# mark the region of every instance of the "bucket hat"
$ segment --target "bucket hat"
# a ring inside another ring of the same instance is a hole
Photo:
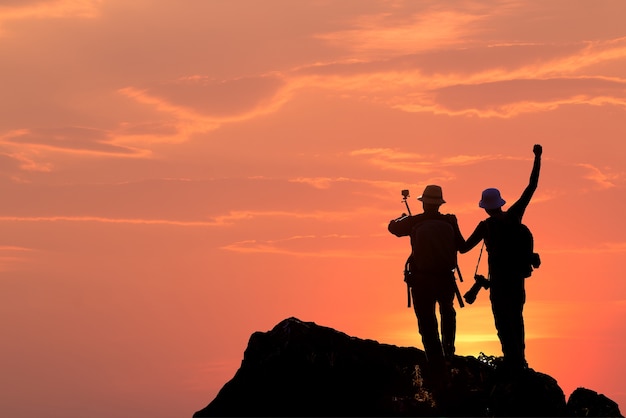
[[[500,191],[495,188],[487,188],[482,193],[482,197],[479,203],[479,207],[486,209],[496,209],[502,207],[506,202],[501,196]]]
[[[441,204],[446,203],[442,196],[442,188],[437,185],[427,185],[422,195],[416,199],[425,203],[434,204]]]

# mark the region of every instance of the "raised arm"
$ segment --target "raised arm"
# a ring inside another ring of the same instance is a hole
[[[508,211],[510,213],[514,213],[518,216],[520,220],[534,193],[537,188],[538,184],[541,165],[542,146],[536,143],[533,148],[533,152],[535,156],[533,166],[530,177],[528,186],[527,186],[519,199],[511,207]]]
[[[536,143],[533,148],[533,152],[535,156],[534,161],[533,167],[532,169],[528,188],[532,188],[533,194],[538,185],[539,175],[541,166],[542,146]]]

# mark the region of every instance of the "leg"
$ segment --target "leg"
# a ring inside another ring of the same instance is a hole
[[[417,288],[415,286],[411,289],[413,300],[414,308],[418,323],[418,329],[421,336],[424,348],[428,361],[437,363],[443,360],[443,352],[438,330],[438,322],[435,313],[435,297],[427,286],[421,286]]]
[[[492,286],[491,293],[492,311],[494,315],[495,324],[501,344],[506,364],[514,368],[524,367],[526,364],[524,350],[525,346],[524,339],[523,307],[525,300],[525,292],[523,286],[523,279],[507,278],[510,281],[499,281],[499,284]],[[506,282],[506,286],[498,285]]]
[[[450,286],[447,286],[441,289],[438,299],[441,321],[441,330],[443,351],[446,358],[450,359],[454,356],[455,350],[456,317],[456,312],[454,308],[454,299],[455,297],[454,288]]]

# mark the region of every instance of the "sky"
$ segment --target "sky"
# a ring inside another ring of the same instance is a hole
[[[407,308],[402,270],[411,245],[387,232],[387,223],[406,211],[400,190],[410,189],[409,205],[414,213],[421,211],[417,198],[428,183],[442,186],[446,202],[441,212],[456,214],[465,238],[486,215],[477,205],[483,189],[496,186],[511,205],[528,184],[535,143],[544,147],[540,185],[523,219],[533,232],[542,264],[526,282],[526,354],[531,368],[554,377],[567,395],[580,386],[605,394],[626,409],[623,377],[626,372],[626,287],[624,283],[626,154],[626,3],[620,0],[487,1],[317,0],[4,0],[0,2],[0,311],[1,415],[16,417],[122,416],[185,417],[206,406],[239,367],[250,335],[291,316],[383,343],[422,348],[413,311]],[[473,305],[457,310],[457,355],[501,355],[486,291]],[[462,294],[470,288],[474,273],[487,274],[485,260],[477,267],[478,247],[458,259],[465,281],[459,285]]]

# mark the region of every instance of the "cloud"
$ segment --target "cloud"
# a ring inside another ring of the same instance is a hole
[[[118,90],[122,95],[169,118],[172,134],[160,136],[147,132],[142,136],[139,128],[135,128],[135,135],[126,137],[119,133],[118,143],[157,142],[181,143],[197,133],[211,132],[226,124],[242,122],[277,112],[287,103],[307,91],[325,92],[336,97],[349,97],[406,112],[420,112],[453,116],[476,116],[486,118],[511,118],[522,114],[552,111],[564,106],[574,105],[626,107],[626,81],[618,77],[609,77],[593,71],[601,66],[626,60],[626,37],[606,41],[559,44],[487,42],[477,40],[463,49],[435,43],[421,51],[420,41],[405,35],[420,24],[441,25],[444,32],[450,32],[450,40],[455,39],[462,27],[483,18],[482,13],[472,12],[467,16],[457,13],[436,11],[422,16],[412,15],[406,22],[397,16],[379,16],[358,18],[353,29],[316,35],[330,43],[344,43],[357,50],[386,50],[384,56],[373,55],[357,56],[346,54],[325,62],[317,61],[292,68],[250,76],[220,79],[199,73],[144,86],[130,86]],[[420,28],[414,36],[426,36]],[[410,44],[418,51],[406,51]],[[396,27],[398,19],[404,22]]]
[[[169,226],[192,227],[207,227],[220,226],[224,224],[218,220],[214,221],[187,221],[179,220],[157,219],[125,218],[118,218],[94,216],[0,216],[0,222],[69,222],[92,223],[126,224],[137,225],[160,225]]]
[[[521,158],[509,157],[494,154],[486,155],[460,155],[448,157],[442,157],[436,158],[433,156],[407,152],[395,149],[383,148],[365,148],[352,151],[350,155],[356,157],[365,157],[369,163],[384,170],[391,170],[424,174],[437,174],[449,176],[451,175],[447,168],[477,164],[486,161],[496,161],[506,159],[515,159],[519,160]]]
[[[256,253],[285,255],[290,256],[322,258],[358,258],[377,259],[398,258],[397,251],[382,251],[375,246],[363,247],[363,240],[369,238],[360,236],[332,234],[321,236],[314,235],[296,236],[275,240],[246,240],[233,243],[220,247],[222,250],[249,254]]]
[[[217,77],[204,67],[192,67],[186,62],[182,70],[159,73],[145,82],[133,75],[117,79],[106,86],[125,86],[117,90],[135,114],[128,116],[123,112],[113,117],[108,129],[70,127],[75,120],[47,130],[37,128],[15,129],[3,135],[4,155],[24,170],[45,172],[56,167],[46,153],[59,152],[81,156],[103,156],[119,158],[150,158],[155,144],[183,144],[195,135],[214,131],[227,124],[241,123],[278,112],[289,102],[308,93],[358,100],[404,112],[421,112],[441,115],[509,118],[523,114],[552,111],[564,106],[609,106],[626,107],[626,79],[604,76],[606,65],[621,65],[626,56],[626,37],[590,42],[546,43],[501,39],[483,40],[482,23],[492,23],[517,10],[514,1],[494,11],[474,3],[459,2],[454,9],[437,5],[398,3],[385,8],[385,12],[358,16],[351,20],[322,26],[347,29],[322,31],[320,26],[313,27],[317,55],[276,64],[279,68],[256,67],[232,77]],[[0,11],[0,24],[8,19],[71,16],[81,18],[98,16],[101,1],[57,1],[43,2],[12,2]],[[391,159],[372,155],[371,162],[385,169],[426,174],[432,172],[427,164],[416,164],[401,158]],[[151,34],[158,40],[167,39],[170,33],[165,31]],[[124,34],[132,34],[124,21]],[[89,65],[99,62],[90,56]],[[107,19],[98,30],[106,29]],[[186,36],[181,42],[191,42]],[[181,76],[180,71],[191,71]]]
[[[100,156],[145,157],[150,152],[135,148],[120,146],[111,142],[111,133],[93,128],[76,127],[46,128],[16,130],[0,137],[0,145],[11,148],[18,149],[24,153],[31,152],[36,153],[43,150],[67,153]]]
[[[23,170],[23,171],[46,172],[51,171],[51,164],[45,163],[40,163],[30,158],[23,153],[18,151],[14,152],[0,152],[0,170],[3,174],[12,175],[17,171]]]
[[[366,185],[372,187],[387,189],[400,189],[404,187],[404,183],[392,181],[373,180],[349,178],[345,177],[300,177],[287,180],[293,183],[300,183],[307,184],[317,189],[327,189],[337,184],[347,184],[345,183]]]
[[[175,136],[178,132],[176,127],[173,123],[165,121],[154,121],[150,122],[145,122],[133,123],[127,122],[121,123],[115,133],[116,139],[125,138],[134,138],[147,137],[154,138]]]
[[[357,157],[365,157],[368,163],[384,170],[391,170],[416,173],[427,174],[440,170],[430,161],[428,156],[386,148],[365,148],[352,151],[349,155]]]
[[[292,211],[270,210],[260,211],[262,210],[238,211],[232,211],[225,215],[215,217],[215,221],[221,224],[230,224],[236,221],[264,218],[293,219],[303,219],[330,222],[352,220],[361,213],[374,211],[370,208],[363,208],[358,210],[332,211],[319,211],[319,210],[307,212]]]
[[[93,18],[99,16],[99,7],[103,0],[51,0],[47,1],[37,0],[3,0],[0,6],[0,26],[7,22],[31,19],[73,18]]]
[[[120,89],[119,93],[137,102],[151,107],[158,112],[169,116],[173,122],[174,134],[154,139],[160,142],[178,143],[188,140],[193,134],[213,131],[225,124],[245,121],[276,112],[291,99],[293,86],[284,85],[280,78],[263,76],[255,78],[216,81],[212,81],[202,76],[190,76],[169,84],[164,84],[144,89],[129,87]],[[138,138],[127,138],[132,141]]]
[[[206,76],[197,75],[184,77],[169,83],[164,83],[148,88],[147,93],[153,96],[159,97],[168,102],[191,109],[204,115],[227,118],[233,115],[243,114],[265,105],[280,91],[284,84],[284,80],[276,75],[263,75],[256,77],[242,77],[230,79],[220,80]]]
[[[10,131],[0,136],[0,169],[6,168],[5,172],[14,174],[16,169],[25,172],[50,172],[55,170],[52,154],[61,154],[85,157],[145,158],[151,155],[151,150],[143,149],[114,143],[111,132],[91,128],[79,127],[59,127],[57,128],[46,128],[24,129]]]
[[[298,212],[282,211],[278,210],[258,211],[250,210],[252,211],[230,211],[226,214],[212,217],[210,220],[187,220],[165,219],[141,218],[128,218],[84,215],[85,216],[66,216],[62,215],[54,216],[0,216],[0,222],[69,222],[100,223],[146,225],[157,225],[191,227],[219,227],[233,225],[242,221],[248,221],[261,218],[298,219],[310,219],[329,222],[353,219],[360,211],[326,211]]]
[[[451,114],[472,114],[485,117],[509,117],[518,115],[522,113],[548,111],[566,105],[614,105],[626,108],[626,80],[611,80],[603,78],[583,77],[576,78],[530,79],[502,81],[479,84],[469,84],[446,87],[433,91],[431,97],[416,104],[419,109],[425,109],[430,107],[433,112]],[[398,103],[397,107],[409,110],[415,105],[408,103],[403,105]]]
[[[397,149],[383,148],[365,148],[352,151],[349,155],[358,158],[365,158],[367,163],[383,170],[415,173],[449,179],[455,178],[455,168],[490,163],[507,163],[513,161],[529,161],[529,158],[498,154],[487,154],[442,156],[438,157],[402,151]],[[595,189],[607,189],[619,186],[624,180],[624,173],[615,173],[609,168],[602,169],[592,164],[586,163],[576,163],[559,161],[552,159],[551,163],[560,166],[559,170],[569,178],[578,178],[591,181]],[[557,195],[543,195],[542,199],[548,200]],[[321,185],[329,185],[328,181],[320,180]],[[392,186],[397,188],[397,184]]]
[[[626,101],[625,87],[626,81],[618,77],[608,77],[595,70],[601,66],[626,60],[626,37],[606,41],[560,44],[499,44],[495,46],[483,43],[462,49],[450,48],[375,59],[349,59],[297,68],[292,74],[308,77],[309,83],[384,105],[407,112],[424,112],[454,116],[471,115],[483,117],[512,117],[524,113],[550,111],[566,105],[610,105],[625,107]]]
[[[601,191],[623,186],[625,178],[624,173],[609,166],[602,167],[589,163],[584,163],[568,161],[564,161],[557,158],[549,159],[546,163],[551,165],[558,173],[557,179],[568,179],[569,182],[576,181],[576,193],[587,193],[591,191]],[[558,194],[562,193],[561,186],[554,185],[553,193]],[[551,178],[546,178],[545,181],[551,181]],[[569,194],[574,193],[570,189]]]
[[[581,163],[577,166],[585,168],[588,174],[584,176],[587,179],[592,181],[596,184],[602,189],[607,189],[611,188],[616,187],[616,182],[622,180],[623,176],[615,174],[603,172],[598,168],[590,164]]]
[[[344,30],[316,35],[316,38],[323,40],[334,46],[342,47],[357,55],[370,57],[374,56],[403,55],[422,50],[431,50],[464,43],[471,23],[475,23],[484,17],[480,15],[448,10],[440,10],[434,9],[406,15],[386,12],[381,14],[360,16],[351,22],[352,28]]]
[[[24,247],[17,246],[3,245],[5,246],[0,246],[0,252],[29,252],[34,251],[33,249]]]
[[[0,271],[7,271],[12,269],[14,265],[24,263],[30,261],[30,255],[35,252],[35,249],[18,246],[3,245],[5,246],[0,246]]]

